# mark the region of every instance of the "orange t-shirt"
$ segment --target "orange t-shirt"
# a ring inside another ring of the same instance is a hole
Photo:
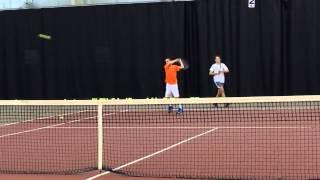
[[[164,67],[165,71],[165,82],[168,84],[177,84],[177,72],[181,70],[181,67],[176,65],[168,64],[167,63]]]

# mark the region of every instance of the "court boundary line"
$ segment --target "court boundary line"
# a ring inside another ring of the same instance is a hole
[[[81,121],[79,120],[80,119],[76,120],[68,122],[56,124],[48,126],[41,127],[33,129],[31,129],[23,131],[13,133],[1,135],[0,138],[8,137],[10,136],[22,134],[32,132],[41,130],[46,129],[52,129],[54,127],[64,125],[70,123],[76,122],[77,121]],[[80,120],[84,120],[94,118],[92,117],[89,117],[87,118],[82,119]]]
[[[313,128],[304,126],[300,127],[296,126],[238,126],[240,127],[234,126],[199,126],[195,127],[189,126],[191,127],[186,126],[168,127],[163,127],[159,126],[161,127],[102,127],[105,129],[210,129],[214,128],[225,129],[304,129]],[[97,127],[52,127],[52,129],[97,129]]]
[[[36,118],[35,119],[31,119],[23,121],[15,122],[11,123],[3,124],[0,125],[0,128],[4,127],[18,124],[23,123],[31,122],[33,121],[46,119],[62,116],[66,116],[79,113],[86,112],[90,112],[95,110],[84,110],[82,111],[77,111],[72,113],[60,114],[48,116]]]
[[[157,155],[169,150],[185,143],[198,138],[199,137],[203,136],[219,129],[220,128],[214,128],[209,130],[194,136],[188,138],[184,140],[167,147],[155,152],[140,158],[132,161],[120,166],[113,169],[112,170],[112,171],[116,171],[131,165],[139,162]],[[108,174],[112,172],[110,171],[106,171],[106,172],[90,177],[85,180],[93,180],[100,177]]]
[[[265,106],[259,107],[249,107],[251,106],[245,107],[209,107],[201,108],[197,107],[191,108],[186,108],[185,106],[189,105],[187,104],[182,104],[184,107],[185,112],[192,112],[211,111],[217,112],[226,111],[257,111],[261,111],[288,110],[319,110],[319,108],[317,107],[300,106],[290,107],[279,107],[281,106],[275,107],[269,107]],[[149,113],[156,112],[167,112],[167,109],[163,107],[155,108],[145,108],[144,106],[140,108],[139,107],[131,108],[133,109],[127,108],[130,106],[126,106],[124,105],[113,109],[112,108],[108,109],[104,109],[104,111],[116,111],[114,110],[120,111],[124,111],[124,108],[126,111],[135,112],[151,112]],[[163,106],[168,106],[164,104]],[[130,110],[134,110],[135,111],[130,111]],[[213,103],[212,106],[214,105]],[[173,108],[176,109],[178,108]]]
[[[89,116],[91,117],[82,118],[84,119],[79,119],[75,120],[62,123],[50,125],[51,126],[45,126],[37,128],[35,128],[23,131],[17,132],[6,134],[0,135],[0,138],[8,137],[10,136],[22,134],[32,132],[41,130],[46,129],[54,129],[55,127],[60,126],[67,124],[72,124],[70,123],[78,122],[84,120],[95,118],[97,118],[97,116]],[[107,116],[115,114],[116,113],[110,113],[106,114],[103,114]]]
[[[25,131],[23,131],[7,134],[0,135],[0,138],[16,135],[32,132],[39,130],[46,129],[51,129],[55,127],[67,124],[72,124],[70,123],[78,122],[80,121],[94,118],[98,118],[97,114],[96,116],[90,116],[82,119],[78,119],[76,120],[70,121],[63,123],[55,124],[48,126],[46,126],[34,129],[30,129]],[[106,116],[108,116],[113,115],[119,112],[113,112],[111,113],[106,113],[101,115]],[[127,112],[125,111],[118,111],[121,112]],[[22,123],[20,122],[16,124]],[[68,113],[71,114],[73,113]],[[1,125],[0,128],[2,127]],[[7,126],[2,126],[5,127]],[[25,123],[24,121],[23,123]]]

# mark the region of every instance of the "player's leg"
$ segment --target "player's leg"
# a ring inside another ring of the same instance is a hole
[[[215,81],[214,82],[215,87],[216,85],[217,91],[216,97],[220,97],[221,96],[220,83]],[[217,109],[218,105],[219,104],[214,104],[214,108],[215,106]]]
[[[224,86],[223,88],[224,84],[225,83],[220,82],[216,82],[216,85],[218,89],[218,92],[217,97],[224,97]]]
[[[166,98],[170,98],[173,97],[172,88],[171,89],[170,85],[167,84],[166,87],[165,96]],[[173,105],[170,104],[168,107],[168,111],[169,113],[173,112]]]
[[[220,94],[219,82],[215,82],[214,80],[214,83],[217,88],[217,92],[216,97],[220,97],[221,92]]]
[[[175,98],[179,98],[180,97],[179,92],[178,85],[177,84],[172,86],[172,91],[173,95]],[[177,112],[177,114],[179,114],[183,112],[183,108],[181,104],[177,105],[179,106]]]
[[[221,89],[217,88],[217,92],[216,97],[220,97],[220,90]]]
[[[224,87],[222,85],[220,89],[221,93],[221,97],[226,97],[225,90],[224,92]]]
[[[224,88],[224,83],[219,84],[222,86],[220,86],[221,88],[220,89],[221,93],[221,97],[226,97],[225,91]],[[229,107],[229,105],[231,104],[227,103],[226,102],[225,107]]]

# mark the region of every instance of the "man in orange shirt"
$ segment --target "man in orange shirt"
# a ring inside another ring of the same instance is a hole
[[[165,76],[166,88],[165,97],[168,98],[170,97],[179,98],[179,93],[177,79],[177,72],[178,72],[185,67],[184,66],[181,59],[170,60],[168,57],[165,61],[165,63],[166,63],[164,67],[165,71]],[[177,113],[178,114],[182,113],[183,111],[182,105],[179,105],[179,107]],[[169,105],[168,110],[170,112],[174,111],[173,110],[173,106],[171,105]],[[180,64],[180,66],[176,65],[173,64],[177,62],[181,63]]]

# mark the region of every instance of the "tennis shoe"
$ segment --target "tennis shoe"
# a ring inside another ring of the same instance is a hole
[[[178,108],[177,114],[182,114],[184,112],[183,108]]]
[[[173,111],[173,106],[171,105],[169,106],[168,107],[168,113],[174,112]]]

